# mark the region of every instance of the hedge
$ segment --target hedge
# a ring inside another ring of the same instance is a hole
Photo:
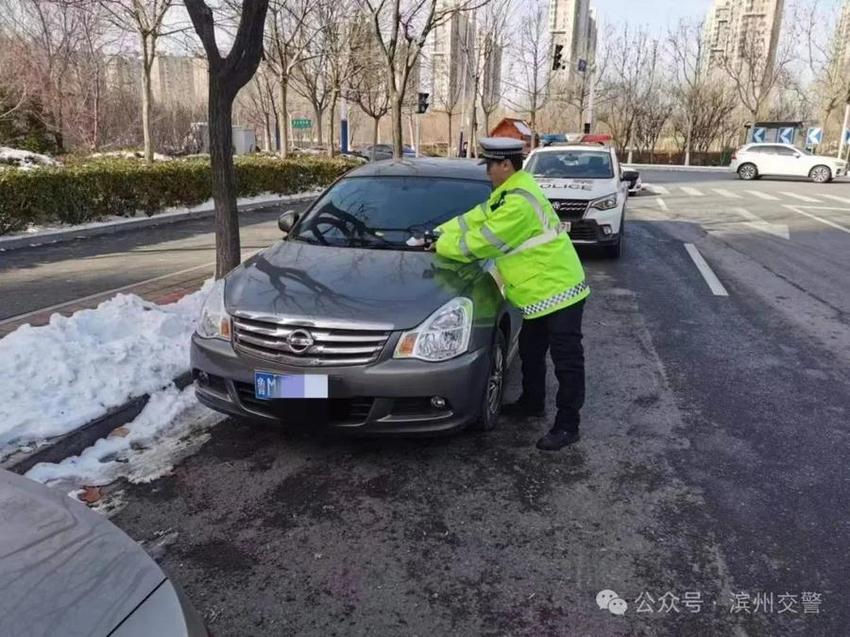
[[[110,215],[134,216],[140,213],[151,216],[166,208],[198,205],[211,197],[211,175],[209,161],[202,159],[177,160],[147,164],[137,160],[108,158],[60,167],[28,170],[0,169],[0,235],[25,229],[31,224],[57,223],[76,224],[100,220]],[[291,194],[325,186],[354,165],[344,160],[312,159],[283,160],[272,157],[240,157],[235,160],[238,196],[254,196],[262,193]]]

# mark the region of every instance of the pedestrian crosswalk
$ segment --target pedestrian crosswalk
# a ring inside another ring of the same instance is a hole
[[[809,194],[803,194],[789,190],[780,191],[774,190],[767,192],[755,188],[727,187],[718,187],[698,185],[679,185],[669,184],[665,186],[647,183],[643,194],[655,197],[654,202],[660,207],[665,197],[669,197],[668,202],[671,206],[674,199],[700,199],[703,205],[709,205],[713,202],[743,203],[747,200],[757,199],[764,202],[772,202],[781,204],[798,205],[845,206],[850,205],[850,189],[838,190],[846,195],[816,192]],[[642,205],[640,195],[632,200],[631,205]],[[643,198],[643,203],[650,205],[650,200]]]

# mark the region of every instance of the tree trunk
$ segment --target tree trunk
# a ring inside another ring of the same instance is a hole
[[[233,97],[223,90],[219,81],[211,75],[209,91],[209,135],[212,172],[212,191],[215,209],[216,241],[216,278],[220,279],[240,264],[241,257],[235,176],[232,147],[232,105]]]
[[[329,124],[329,135],[328,156],[332,158],[335,154],[334,142],[336,109],[338,98],[335,91],[331,102]]]
[[[376,147],[379,143],[379,139],[380,117],[373,117],[374,121],[373,136],[371,154],[371,161],[376,161]]]
[[[142,123],[144,146],[144,152],[145,160],[149,163],[153,163],[153,148],[151,136],[151,110],[152,106],[151,65],[148,61],[143,60],[143,81],[142,104]]]
[[[447,112],[448,130],[447,155],[447,157],[451,157],[453,154],[452,150],[453,148],[453,137],[452,116],[452,112]]]
[[[280,107],[278,113],[278,125],[281,143],[280,142],[279,155],[282,159],[287,159],[289,147],[288,107],[287,103],[288,99],[288,77],[283,76],[280,78],[279,89]]]
[[[403,97],[396,95],[391,96],[391,126],[393,142],[393,154],[394,158],[399,159],[403,157]]]
[[[316,127],[316,131],[318,139],[317,142],[317,146],[321,146],[323,138],[323,112],[319,110],[317,106],[314,105],[314,113],[316,121],[315,123]]]

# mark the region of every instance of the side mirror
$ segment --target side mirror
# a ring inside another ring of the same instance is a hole
[[[288,210],[279,216],[278,221],[278,228],[285,234],[289,234],[294,226],[297,222],[300,216],[295,210]]]

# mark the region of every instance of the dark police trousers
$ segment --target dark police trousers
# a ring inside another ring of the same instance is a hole
[[[546,384],[546,352],[550,352],[559,385],[556,402],[558,412],[553,429],[577,431],[580,423],[580,410],[584,403],[585,391],[585,375],[581,325],[585,300],[539,318],[524,321],[519,340],[519,349],[522,366],[522,401],[533,408],[541,407],[545,404]]]

